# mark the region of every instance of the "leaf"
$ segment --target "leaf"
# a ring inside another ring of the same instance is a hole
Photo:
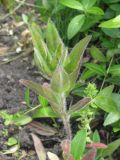
[[[51,54],[54,55],[55,53],[55,51],[58,45],[59,46],[61,43],[63,46],[63,43],[60,37],[56,27],[55,26],[53,22],[49,20],[47,25],[46,34],[46,39],[47,45]]]
[[[106,58],[102,52],[97,48],[94,46],[92,46],[90,50],[91,56],[95,59],[101,62],[106,62]]]
[[[32,118],[30,116],[26,115],[21,115],[20,117],[16,118],[13,119],[13,123],[19,126],[25,125],[31,122],[32,120]]]
[[[70,54],[69,60],[70,59],[68,64],[65,66],[65,71],[66,69],[67,73],[71,73],[72,72],[78,67],[79,67],[79,66],[81,63],[82,57],[87,46],[91,39],[91,36],[88,36],[78,42],[72,50]]]
[[[120,15],[119,15],[114,18],[110,20],[103,22],[99,25],[99,27],[106,28],[120,28]]]
[[[102,31],[107,35],[113,38],[120,38],[120,30],[117,28],[112,28],[114,29],[108,28],[102,28]]]
[[[18,151],[20,147],[18,144],[16,145],[15,145],[2,153],[2,154],[6,154],[4,155],[8,154],[12,154]]]
[[[80,30],[85,21],[85,15],[81,14],[82,15],[78,15],[73,18],[70,22],[68,26],[67,35],[69,40],[73,38]]]
[[[106,78],[106,82],[108,82],[114,84],[118,86],[120,86],[120,77],[116,76],[112,76],[114,77],[111,77],[107,79]]]
[[[105,88],[101,91],[100,92],[96,97],[94,100],[94,102],[98,107],[107,112],[109,112],[118,113],[118,109],[116,104],[112,98],[112,94],[113,86],[109,86]]]
[[[116,76],[120,76],[120,65],[119,64],[117,65],[112,65],[109,70],[109,74],[110,72],[111,74]]]
[[[118,109],[116,104],[113,100],[112,98],[112,94],[113,86],[109,86],[105,88],[101,91],[100,92],[96,97],[94,100],[94,103],[99,107],[105,111],[108,112],[118,113]]]
[[[42,107],[47,107],[48,105],[48,101],[45,97],[41,96],[38,96],[39,103],[40,103]]]
[[[85,9],[86,8],[87,9],[92,7],[96,2],[98,0],[82,0],[82,2],[81,2]]]
[[[102,143],[90,143],[92,144],[87,144],[86,147],[89,148],[94,148],[98,149],[103,148],[108,148],[108,146]]]
[[[45,150],[41,141],[36,135],[32,133],[31,135],[33,140],[36,152],[39,159],[40,160],[46,160],[46,154]]]
[[[113,92],[112,97],[118,108],[119,111],[120,109],[120,94],[114,93]]]
[[[102,65],[98,64],[90,63],[86,63],[85,66],[87,68],[93,72],[101,76],[105,75],[106,74],[106,70],[105,69]]]
[[[110,125],[116,122],[120,119],[120,114],[114,113],[110,112],[112,113],[109,113],[104,122],[104,126]]]
[[[88,9],[87,8],[87,12],[91,14],[100,15],[104,15],[104,12],[101,8],[97,7],[92,7]]]
[[[33,118],[46,118],[44,117],[49,118],[55,118],[59,116],[49,107],[42,107],[38,109],[33,113],[32,119]]]
[[[36,23],[31,23],[33,24],[29,25],[29,27],[31,34],[33,42],[33,43],[35,47],[41,55],[43,58],[44,60],[46,58],[48,53],[48,49],[42,37],[42,34],[40,28]]]
[[[82,159],[83,160],[95,160],[96,153],[96,149],[94,148],[92,149],[86,153]]]
[[[28,128],[32,129],[33,132],[39,134],[40,135],[47,136],[51,136],[55,135],[57,131],[53,128],[47,125],[43,124],[41,124],[41,123],[36,121],[32,121],[31,123],[27,125],[27,129]]]
[[[28,88],[26,88],[24,98],[25,103],[26,101],[27,106],[30,106],[30,93]]]
[[[94,131],[92,139],[94,143],[96,142],[100,142],[100,136],[97,130],[95,130],[95,133]]]
[[[70,115],[75,112],[78,111],[83,107],[88,104],[91,100],[90,98],[85,98],[79,101],[75,104],[71,106],[68,112]]]
[[[51,88],[56,92],[60,93],[64,93],[68,91],[70,87],[70,83],[69,76],[65,70],[64,70],[62,66],[59,66],[55,71],[53,74],[51,81]]]
[[[7,142],[7,145],[10,146],[17,144],[17,142],[16,138],[12,137],[10,137]]]
[[[51,152],[47,152],[47,153],[49,160],[60,160],[57,155]]]
[[[61,4],[70,8],[76,9],[79,10],[83,10],[83,7],[81,3],[75,0],[69,0],[71,1],[65,0],[60,0],[60,2]]]
[[[120,139],[118,139],[112,142],[113,143],[108,144],[108,148],[102,150],[102,155],[103,157],[110,156],[111,156],[116,149],[120,146]]]
[[[79,80],[82,81],[80,80],[84,81],[96,75],[96,73],[90,70],[85,70],[81,75]]]
[[[85,150],[86,142],[87,131],[85,129],[81,129],[83,130],[78,131],[74,138],[73,139],[71,143],[71,152],[75,160],[77,160],[81,159]]]
[[[63,154],[63,158],[67,160],[74,160],[72,155],[71,154],[71,144],[70,140],[66,139],[65,139],[61,142],[61,146]]]

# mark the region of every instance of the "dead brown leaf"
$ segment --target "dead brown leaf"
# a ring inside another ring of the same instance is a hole
[[[34,145],[37,155],[39,159],[40,160],[46,160],[46,153],[43,145],[41,141],[36,135],[32,133],[31,136],[32,134],[32,140],[33,138]]]

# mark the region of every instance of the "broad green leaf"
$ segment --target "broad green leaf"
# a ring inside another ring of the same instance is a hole
[[[86,37],[77,43],[73,49],[72,50],[70,54],[69,61],[69,63],[65,66],[65,70],[69,73],[73,72],[80,64],[81,66],[82,57],[84,53],[87,46],[91,39],[91,36],[88,36]]]
[[[81,129],[83,130],[78,131],[74,138],[73,139],[71,143],[71,152],[75,160],[77,160],[81,159],[84,153],[86,144],[87,131],[85,129]]]
[[[114,65],[110,67],[109,72],[110,73],[113,75],[118,76],[120,76],[120,65],[118,64],[119,65]]]
[[[87,8],[87,12],[91,14],[100,15],[104,15],[104,12],[101,8],[97,7],[92,7],[88,9]]]
[[[78,15],[73,18],[70,22],[68,26],[67,35],[68,35],[68,39],[72,39],[80,30],[85,21],[85,15],[81,14],[82,15]]]
[[[35,118],[46,118],[44,117],[49,118],[55,118],[59,116],[49,107],[42,107],[38,109],[34,112],[34,113],[32,117]]]
[[[57,30],[57,29],[52,21],[48,21],[46,32],[46,39],[47,45],[51,54],[54,55],[55,53],[55,51],[58,45],[59,46],[61,43],[63,46],[63,43],[61,39]]]
[[[116,122],[120,119],[120,114],[116,113],[111,113],[113,112],[109,113],[104,122],[104,126],[106,126]]]
[[[85,66],[86,68],[97,74],[102,76],[106,74],[106,70],[105,69],[102,65],[98,64],[90,63],[86,63]]]
[[[100,142],[100,136],[97,130],[93,133],[92,141],[93,139],[93,142]]]
[[[120,15],[118,15],[118,16],[110,20],[103,22],[99,25],[99,27],[106,28],[120,28]]]
[[[94,103],[100,108],[105,111],[111,113],[109,112],[118,113],[118,109],[116,104],[112,98],[112,94],[113,86],[108,86],[110,87],[107,87],[100,91],[100,92],[96,97],[94,100]]]
[[[91,56],[95,59],[101,62],[106,62],[106,58],[102,52],[97,48],[94,46],[92,46],[90,50]]]
[[[56,92],[60,93],[64,93],[68,91],[70,87],[70,82],[68,73],[62,68],[64,67],[59,66],[55,71],[53,74],[51,81],[51,88]]]
[[[60,3],[70,8],[76,9],[79,10],[83,10],[83,7],[81,3],[76,0],[60,0]]]
[[[113,143],[108,144],[108,148],[102,150],[102,156],[104,157],[112,155],[115,150],[120,146],[120,139],[118,139],[112,142]]]
[[[97,0],[82,0],[81,2],[85,9],[92,8],[90,7],[94,6],[94,4],[95,4]]]

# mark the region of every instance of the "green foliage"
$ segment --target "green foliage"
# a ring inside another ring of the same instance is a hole
[[[26,115],[25,115],[22,113],[18,112],[14,114],[10,114],[5,111],[1,111],[0,114],[0,116],[6,121],[4,123],[5,125],[14,124],[18,126],[22,126],[26,124],[31,122],[32,120],[32,118],[30,116]]]
[[[7,143],[8,146],[12,146],[17,144],[17,142],[16,138],[12,137],[10,137],[7,142]]]
[[[78,160],[82,158],[83,156],[86,144],[87,131],[85,130],[80,130],[80,132],[79,130],[73,139],[71,143],[71,152],[75,160]]]
[[[66,1],[68,0],[61,0],[60,3],[65,6],[70,8],[75,9],[82,13],[83,14],[80,14],[74,17],[69,24],[68,29],[68,39],[72,39],[78,32],[82,31],[82,30],[84,27],[84,25],[87,26],[85,30],[84,31],[86,30],[99,21],[104,14],[103,10],[97,6],[95,6],[96,1],[95,0],[92,2],[89,0],[79,2],[76,0]],[[97,17],[95,21],[90,21],[90,17],[91,15]]]
[[[68,77],[67,73],[68,73],[70,78],[70,82],[67,82],[68,84],[73,85],[74,81],[73,76],[74,74],[74,77],[78,77],[76,75],[78,74],[79,66],[80,61],[87,46],[91,38],[91,36],[88,36],[82,40],[77,43],[70,53],[71,54],[68,54],[68,50],[63,43],[55,26],[50,20],[47,25],[47,27],[44,33],[42,33],[38,25],[34,24],[36,23],[29,24],[29,28],[31,33],[34,46],[34,59],[35,63],[39,69],[43,76],[49,79],[53,76],[53,73],[59,64],[60,65],[63,67],[58,69],[60,70],[63,68],[65,69],[64,74],[64,75],[67,79]],[[55,86],[55,81],[54,83],[54,88]],[[45,35],[45,37],[43,36],[41,35]],[[73,60],[76,59],[76,61]],[[60,71],[57,72],[60,73]],[[54,77],[53,80],[54,82]],[[61,86],[60,87],[62,90]]]

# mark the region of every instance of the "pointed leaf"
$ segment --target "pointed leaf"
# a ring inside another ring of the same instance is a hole
[[[73,49],[72,50],[70,54],[70,61],[65,67],[66,71],[69,73],[73,72],[80,64],[81,63],[80,59],[81,60],[85,50],[87,46],[91,39],[91,36],[88,36],[86,37],[77,43]]]
[[[49,20],[47,25],[46,36],[46,40],[49,50],[51,53],[51,54],[55,54],[55,51],[58,45],[59,46],[61,43],[63,46],[63,43],[60,37],[56,27],[55,26],[53,22]]]
[[[83,130],[78,131],[74,138],[73,139],[71,143],[71,152],[75,160],[77,160],[81,159],[85,150],[86,142],[87,131],[85,129],[81,129]]]
[[[101,75],[101,76],[106,74],[106,70],[105,69],[102,65],[98,64],[100,65],[92,63],[88,63],[84,65],[86,66],[85,67],[92,71],[93,72],[99,75]]]
[[[105,88],[101,91],[100,92],[96,97],[94,100],[94,103],[99,107],[105,111],[108,112],[118,113],[118,109],[116,104],[113,100],[112,98],[112,94],[113,86],[110,86]]]
[[[97,130],[93,133],[93,135],[92,139],[94,143],[96,142],[100,142],[100,136]]]
[[[110,156],[111,156],[116,149],[120,146],[120,139],[118,139],[112,142],[113,143],[108,144],[108,148],[102,150],[102,155],[103,157]]]
[[[94,46],[92,46],[90,50],[91,56],[95,59],[101,62],[106,62],[106,58],[102,52],[97,48]]]
[[[109,113],[104,122],[104,126],[106,126],[112,124],[116,122],[120,119],[120,114],[118,113],[111,113],[113,112]]]
[[[74,113],[74,112],[78,111],[83,107],[88,104],[91,100],[90,98],[85,98],[79,101],[75,104],[71,106],[68,112],[70,114]]]

